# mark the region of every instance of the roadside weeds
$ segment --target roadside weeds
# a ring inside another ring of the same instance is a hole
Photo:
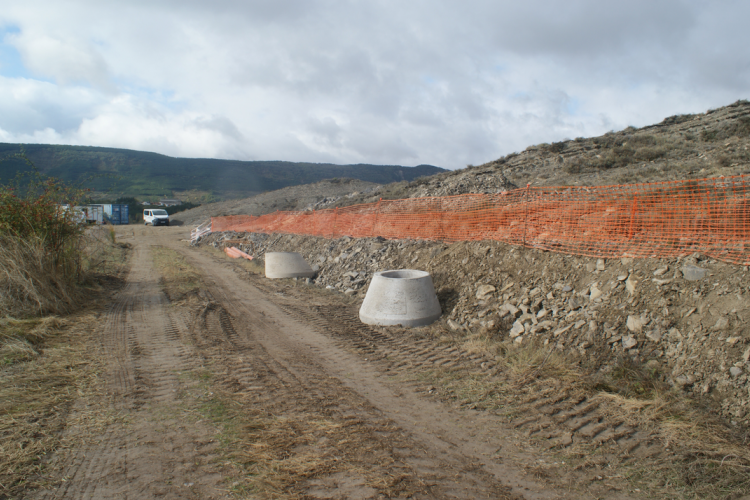
[[[94,433],[118,417],[106,408],[106,389],[98,375],[104,368],[92,352],[90,333],[96,322],[96,311],[88,311],[70,316],[63,320],[55,317],[23,321],[3,320],[4,332],[24,330],[26,334],[14,336],[0,351],[8,352],[8,347],[23,342],[20,337],[29,342],[23,356],[2,357],[6,364],[0,373],[0,486],[1,496],[13,497],[26,490],[49,485],[50,479],[64,459],[65,455],[81,445],[81,441],[66,436],[66,428],[75,427],[84,434]],[[49,460],[55,454],[54,462]]]
[[[97,233],[90,237],[87,259],[96,259],[94,279],[76,292],[91,300],[87,308],[66,316],[49,316],[18,319],[7,317],[0,319],[0,497],[13,497],[27,490],[49,485],[65,455],[80,446],[80,440],[67,435],[66,430],[74,426],[78,429],[77,436],[94,433],[118,417],[108,409],[106,391],[99,377],[104,368],[95,352],[97,343],[90,333],[96,331],[99,315],[104,303],[103,297],[120,285],[127,258],[127,247],[102,242]]]
[[[526,402],[545,395],[569,393],[572,399],[578,398],[596,404],[614,420],[649,433],[657,439],[664,451],[662,456],[622,461],[602,444],[576,442],[555,452],[567,459],[570,468],[590,468],[592,459],[610,468],[616,467],[621,476],[652,495],[672,496],[676,494],[685,498],[723,498],[750,493],[750,450],[747,446],[750,436],[730,427],[693,399],[678,393],[659,378],[659,374],[621,359],[615,369],[605,376],[590,372],[549,345],[527,343],[521,346],[478,335],[454,338],[439,325],[427,328],[433,338],[457,344],[468,352],[479,352],[496,361],[498,366],[496,378],[485,373],[451,369],[426,370],[418,375],[418,380],[439,387],[444,397],[467,407],[495,412],[511,421],[530,417]],[[597,461],[596,456],[606,456],[606,462]],[[530,436],[529,443],[538,441]],[[546,446],[546,440],[536,445]]]

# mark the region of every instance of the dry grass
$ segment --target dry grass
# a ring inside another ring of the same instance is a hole
[[[280,416],[273,415],[258,407],[250,400],[222,391],[210,371],[201,370],[187,374],[197,383],[187,387],[181,397],[202,420],[210,422],[217,430],[217,439],[222,445],[222,462],[228,459],[235,472],[230,488],[238,496],[244,498],[293,498],[297,496],[292,491],[295,485],[308,478],[334,470],[345,470],[349,465],[340,463],[334,455],[322,453],[315,445],[322,434],[335,442],[341,442],[348,432],[342,424],[314,415],[291,413]]]
[[[87,285],[96,285],[97,278],[104,277],[121,276],[127,266],[127,256],[130,248],[129,244],[116,242],[116,234],[111,226],[95,226],[86,231],[82,240],[83,260],[82,266],[84,274],[82,281]]]
[[[92,292],[96,289],[101,293],[98,281],[84,285],[61,280],[39,247],[25,242],[6,242],[0,250],[0,268],[5,272],[3,286],[25,291],[27,296],[2,297],[4,319],[0,318],[0,498],[12,498],[31,488],[44,485],[52,465],[47,460],[54,451],[59,456],[77,445],[63,437],[63,431],[72,424],[84,430],[100,426],[109,417],[89,404],[83,411],[74,410],[76,400],[97,401],[100,388],[98,358],[92,354],[90,337],[97,324],[96,305]],[[97,257],[98,261],[85,260],[92,277],[101,277],[104,272],[119,274],[122,270],[125,248],[109,244],[101,244],[96,234],[87,237],[88,247],[86,258]],[[26,316],[46,310],[63,311],[80,306],[87,297],[93,306],[87,311],[64,317],[52,316],[15,319],[8,315]],[[45,270],[52,272],[53,276],[44,276]]]
[[[557,351],[536,345],[527,345],[516,349],[511,348],[501,360],[508,385],[497,392],[508,414],[513,414],[514,401],[549,387],[554,387],[587,395],[590,401],[601,403],[600,410],[610,415],[612,421],[618,421],[646,432],[657,438],[663,447],[674,452],[666,458],[625,464],[622,470],[632,478],[645,484],[654,492],[660,491],[668,497],[675,491],[687,498],[724,498],[729,494],[745,494],[750,492],[750,451],[747,447],[748,439],[719,419],[708,409],[663,383],[657,374],[623,359],[603,385],[600,378],[571,363]],[[582,444],[573,446],[564,452],[569,456],[588,456],[596,451]]]
[[[49,314],[65,314],[75,309],[83,300],[83,294],[78,286],[78,276],[69,272],[64,263],[56,262],[54,255],[49,253],[44,242],[39,239],[22,239],[6,236],[0,238],[0,316],[28,317]]]
[[[28,318],[37,316],[70,314],[91,298],[91,292],[98,290],[99,279],[103,276],[116,276],[121,273],[127,245],[116,244],[105,228],[92,228],[63,251],[51,253],[43,240],[36,238],[23,239],[5,236],[0,237],[0,317]]]
[[[201,285],[201,280],[200,275],[195,268],[188,264],[184,257],[175,251],[164,247],[155,247],[151,250],[155,266],[162,276],[161,282],[167,294],[171,301],[176,301],[183,300],[189,295],[197,291]]]
[[[0,497],[13,498],[32,488],[44,485],[53,465],[47,461],[52,452],[60,455],[77,444],[64,441],[63,431],[72,424],[86,429],[101,422],[105,415],[90,408],[71,417],[76,400],[82,397],[92,402],[101,389],[97,374],[100,367],[88,351],[89,336],[96,320],[93,312],[63,320],[53,317],[21,321],[4,319],[0,327],[3,358],[5,365],[0,372]]]
[[[265,269],[264,262],[258,259],[256,259],[249,261],[246,259],[240,259],[239,265],[244,269],[251,273],[261,276],[265,277]]]
[[[572,387],[577,386],[584,390],[581,378],[566,356],[555,350],[531,343],[521,345],[497,341],[494,337],[475,334],[455,340],[464,352],[481,354],[496,361],[498,376],[486,372],[470,371],[465,368],[442,368],[421,372],[416,376],[423,382],[433,384],[440,387],[443,394],[466,405],[476,408],[497,410],[508,416],[514,415],[517,400],[527,393],[533,393],[540,387],[558,386],[564,383]]]
[[[750,493],[750,437],[729,426],[708,409],[663,383],[657,374],[623,360],[605,379],[590,373],[552,347],[534,343],[516,344],[496,341],[493,337],[474,334],[455,340],[467,352],[480,353],[497,361],[498,375],[460,369],[441,369],[426,371],[416,375],[420,381],[439,387],[442,394],[469,407],[493,410],[509,418],[523,417],[524,401],[545,390],[567,391],[571,394],[586,395],[591,402],[600,401],[600,410],[609,415],[612,421],[619,421],[650,434],[672,453],[663,458],[623,463],[610,462],[610,467],[616,467],[622,475],[649,488],[656,496],[694,498],[723,498]],[[590,457],[599,452],[585,443],[579,443],[560,451],[574,464],[577,457]]]
[[[0,366],[5,366],[33,359],[40,354],[41,346],[49,338],[50,333],[59,329],[65,322],[57,317],[51,317],[20,320],[9,318],[0,319]]]
[[[580,375],[567,357],[550,345],[546,347],[536,343],[528,342],[522,345],[512,345],[500,360],[512,386],[521,387],[531,383],[551,379],[571,385],[575,385],[580,382]]]
[[[750,492],[750,451],[747,446],[747,436],[744,440],[738,431],[731,428],[711,413],[685,397],[672,391],[656,390],[643,397],[630,397],[604,392],[597,393],[592,399],[604,403],[602,407],[615,418],[623,421],[628,425],[652,432],[661,442],[665,449],[673,449],[674,455],[636,465],[633,474],[654,489],[677,490],[687,498],[725,498],[732,494],[742,495]]]

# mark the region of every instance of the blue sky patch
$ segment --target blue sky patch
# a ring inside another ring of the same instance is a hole
[[[573,116],[577,116],[581,107],[581,104],[579,100],[571,97],[567,100],[566,107],[566,111],[569,115]]]
[[[144,99],[149,102],[154,102],[166,108],[177,112],[184,111],[187,107],[187,103],[183,100],[177,98],[175,91],[168,89],[162,89],[140,85],[129,79],[123,78],[113,78],[112,81],[120,92]]]
[[[20,33],[20,29],[14,25],[8,25],[6,26],[0,26],[0,75],[13,78],[19,77],[28,78],[32,76],[24,65],[20,54],[15,47],[6,41],[8,35]]]

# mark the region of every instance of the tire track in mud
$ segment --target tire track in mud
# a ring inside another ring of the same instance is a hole
[[[231,316],[222,304],[216,303],[210,290],[204,293],[205,304],[202,311],[196,315],[201,320],[194,323],[193,338],[197,346],[225,349],[225,355],[216,375],[225,389],[251,395],[254,403],[272,415],[303,415],[309,418],[326,418],[345,425],[364,447],[378,452],[368,459],[371,468],[379,468],[382,475],[401,476],[398,491],[419,491],[413,498],[513,498],[508,491],[475,463],[457,462],[444,455],[437,460],[429,456],[431,451],[415,441],[377,408],[333,377],[311,357],[292,345],[283,345],[284,353],[268,351],[258,337],[279,332],[280,325],[251,310],[243,310],[242,304],[227,304],[234,312]],[[313,497],[336,495],[335,481],[326,487],[326,477],[318,477],[303,494]],[[456,484],[456,477],[461,477],[461,485]],[[348,450],[339,449],[343,456]],[[235,323],[244,325],[235,329]]]
[[[505,464],[526,453],[510,443],[498,430],[496,417],[454,408],[416,393],[414,383],[394,379],[399,367],[425,364],[454,365],[470,362],[478,374],[496,368],[491,360],[447,346],[436,351],[429,340],[399,340],[376,331],[363,335],[360,321],[320,307],[299,297],[285,297],[283,293],[251,280],[252,285],[239,278],[231,267],[209,256],[171,245],[204,275],[203,307],[198,315],[203,326],[192,333],[196,346],[212,347],[225,353],[220,364],[215,364],[218,378],[239,393],[252,394],[257,404],[273,414],[293,413],[295,407],[317,411],[335,419],[351,419],[370,429],[369,439],[376,443],[381,437],[381,428],[391,428],[381,446],[389,450],[390,458],[416,483],[427,485],[421,491],[424,498],[471,498],[487,496],[498,498],[574,498],[537,483],[521,468]],[[393,365],[387,370],[354,351],[352,341],[369,354],[380,352],[380,358]],[[391,353],[381,352],[379,343],[395,345]],[[500,457],[496,451],[501,448],[515,450]],[[530,462],[527,455],[521,463]]]
[[[518,397],[514,411],[515,417],[510,423],[511,427],[523,431],[527,437],[546,439],[548,448],[566,448],[578,443],[585,443],[595,448],[609,444],[623,461],[638,458],[664,456],[664,448],[649,433],[638,429],[610,416],[600,401],[594,401],[579,392],[569,392],[556,386],[540,392],[535,391]],[[500,384],[508,381],[494,361],[480,354],[468,353],[453,345],[441,346],[430,340],[394,336],[385,329],[379,329],[363,324],[352,309],[326,305],[315,305],[304,309],[290,300],[278,304],[281,309],[293,316],[336,338],[338,346],[355,350],[370,360],[383,363],[386,370],[409,375],[420,369],[449,369],[486,377]],[[260,284],[271,297],[280,297],[273,290]],[[522,415],[534,415],[524,419]]]
[[[53,499],[149,498],[160,496],[175,498],[224,498],[225,494],[216,488],[218,481],[215,474],[197,474],[197,462],[209,462],[214,456],[215,444],[187,429],[169,425],[175,420],[169,413],[173,405],[178,404],[177,395],[180,384],[178,372],[190,368],[190,354],[182,339],[186,331],[185,318],[168,310],[169,301],[157,282],[148,249],[139,244],[135,250],[125,288],[120,291],[104,316],[100,337],[101,353],[109,367],[106,377],[112,398],[112,408],[122,419],[120,423],[109,425],[101,436],[88,436],[62,466],[63,476],[60,486],[55,490],[39,490],[30,498]],[[205,477],[209,484],[201,484],[197,477]]]
[[[103,353],[112,364],[112,373],[109,378],[111,390],[122,395],[130,393],[135,385],[135,376],[130,358],[131,354],[127,347],[127,340],[130,335],[126,321],[128,306],[128,300],[119,300],[112,304],[106,314],[105,331],[110,333],[102,338],[102,347]],[[123,294],[128,295],[129,284]]]

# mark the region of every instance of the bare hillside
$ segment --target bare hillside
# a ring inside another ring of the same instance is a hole
[[[353,179],[333,179],[311,184],[293,186],[243,199],[226,201],[204,205],[196,208],[175,214],[172,220],[185,225],[196,225],[214,216],[235,215],[239,214],[260,215],[280,210],[301,210],[318,208],[324,205],[338,201],[343,198],[348,199],[361,193],[371,193],[380,188],[379,184]]]
[[[599,137],[574,139],[551,144],[532,145],[520,153],[514,153],[481,165],[421,178],[413,181],[388,184],[374,193],[365,193],[336,202],[337,206],[376,201],[380,196],[384,199],[476,193],[492,193],[525,186],[602,185],[640,183],[734,175],[750,172],[750,102],[739,101],[728,106],[694,115],[678,115],[666,118],[661,123],[640,128],[629,127],[619,132],[611,132]]]
[[[380,198],[387,199],[433,196],[446,196],[470,193],[496,193],[525,186],[586,185],[603,185],[652,182],[734,175],[750,172],[750,102],[738,101],[731,105],[699,114],[670,116],[658,124],[639,128],[632,127],[593,138],[579,138],[555,143],[529,146],[524,152],[511,154],[485,164],[403,182],[381,185],[355,180],[325,181],[310,185],[290,187],[245,199],[212,204],[178,214],[173,218],[186,224],[195,224],[212,216],[241,214],[260,215],[278,210],[298,210],[326,208],[373,202]]]

